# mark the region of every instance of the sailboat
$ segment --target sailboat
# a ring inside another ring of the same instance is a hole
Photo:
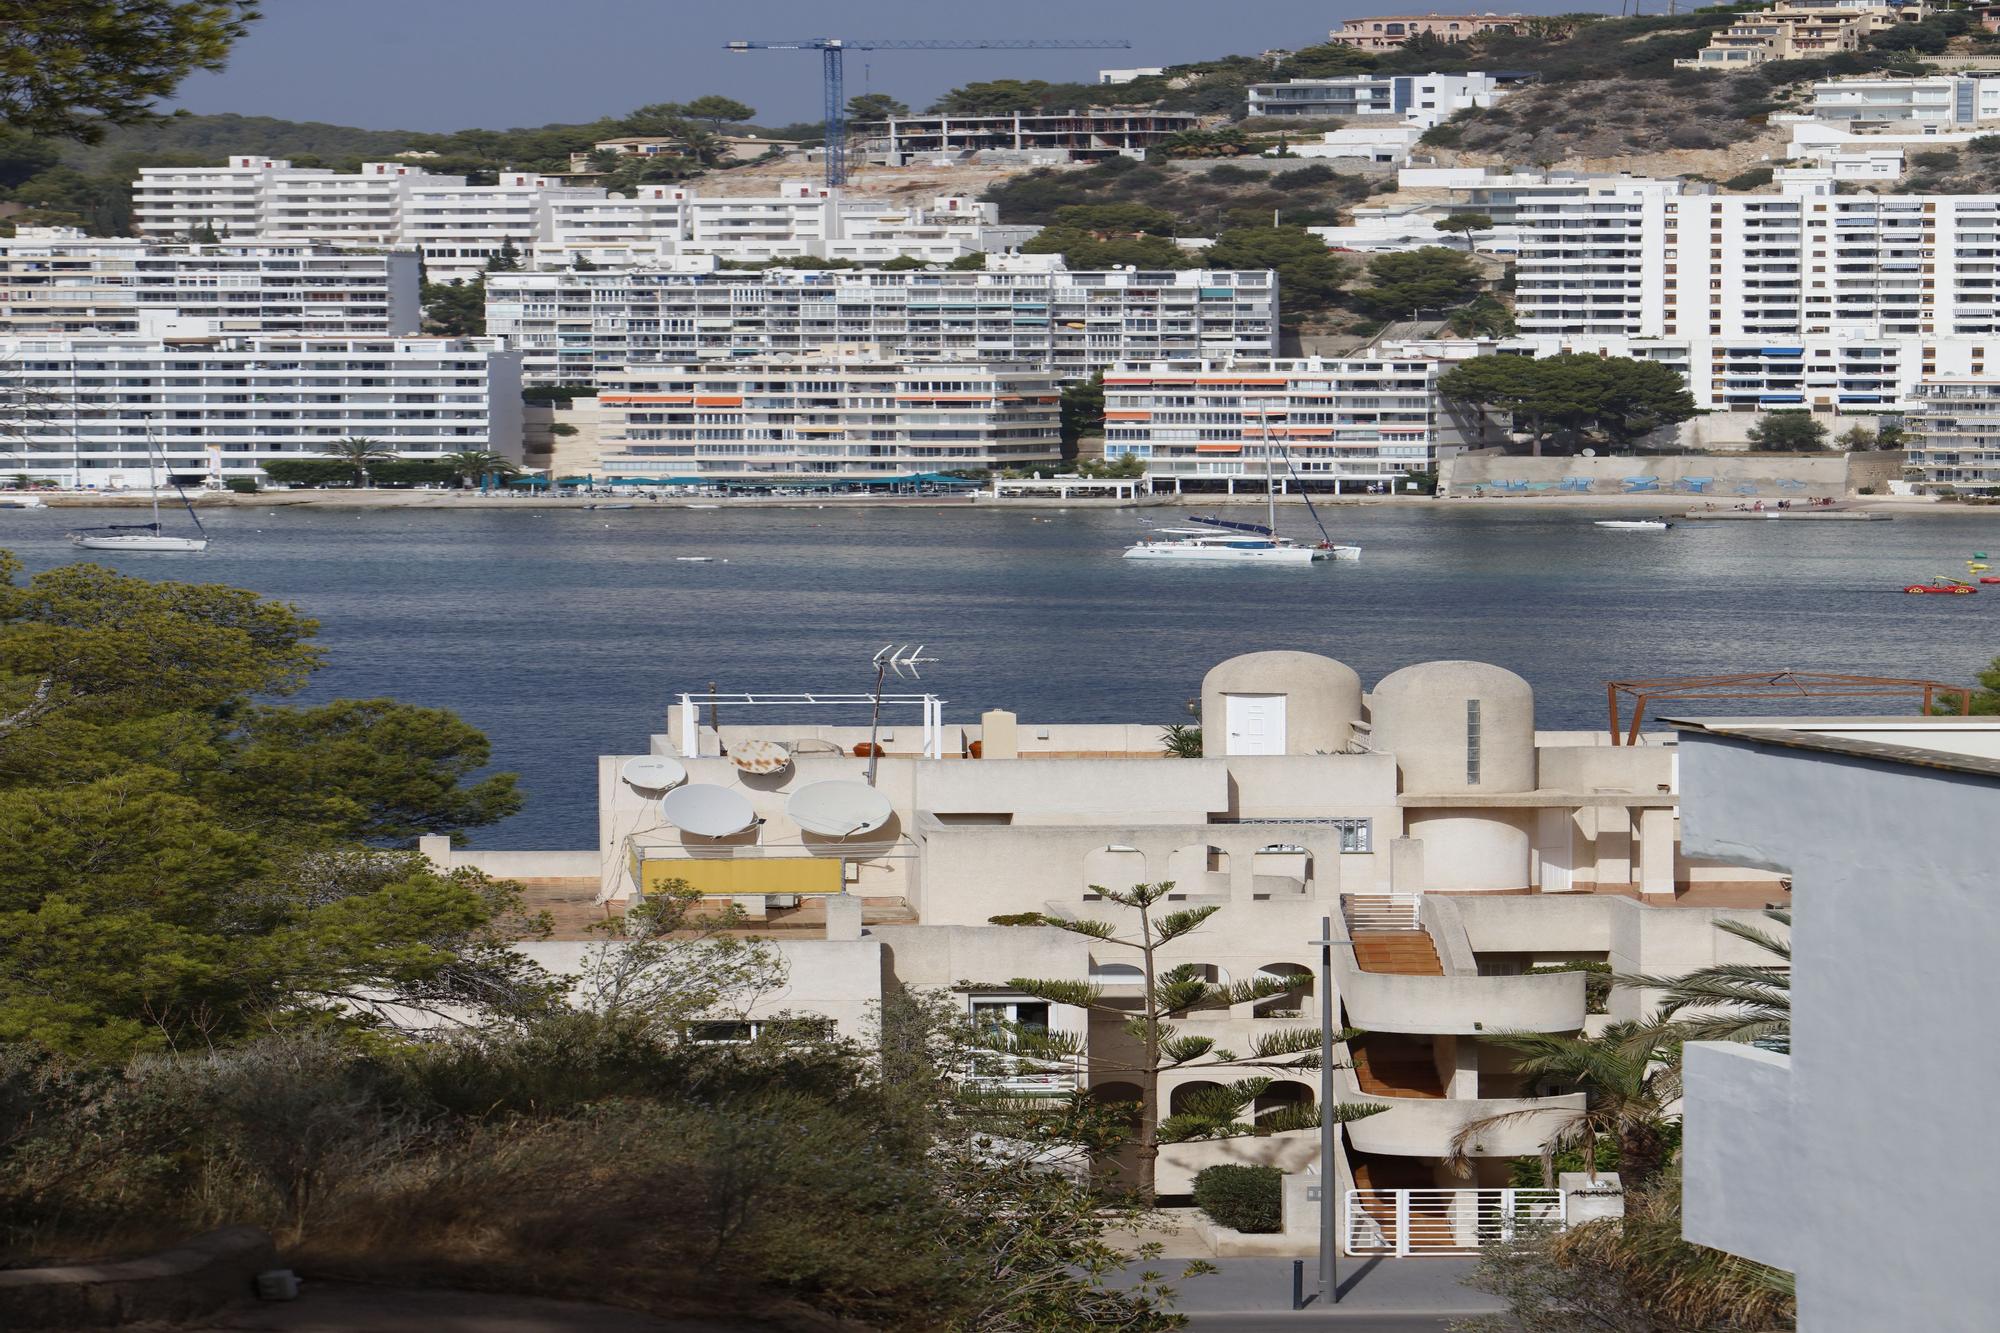
[[[164,453],[159,453],[160,474],[168,477],[194,526],[198,536],[178,536],[166,533],[162,528],[157,484],[150,487],[152,522],[145,524],[119,524],[73,531],[67,534],[73,545],[83,549],[108,551],[159,552],[200,552],[206,550],[210,542],[191,503],[180,485],[167,473]],[[147,431],[149,478],[157,447],[150,425]]]
[[[1267,523],[1260,524],[1203,516],[1192,517],[1190,521],[1205,526],[1192,528],[1160,528],[1125,550],[1122,558],[1265,564],[1306,564],[1329,559],[1359,560],[1360,547],[1333,543],[1302,485],[1301,492],[1324,539],[1318,544],[1301,543],[1277,533],[1276,492],[1270,461],[1268,416],[1260,413],[1260,434],[1265,446]],[[1285,464],[1291,473],[1288,450]]]

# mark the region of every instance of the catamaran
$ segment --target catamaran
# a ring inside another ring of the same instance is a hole
[[[1317,544],[1302,543],[1277,533],[1276,491],[1269,464],[1270,457],[1268,419],[1260,416],[1266,463],[1267,521],[1261,524],[1203,516],[1192,516],[1190,522],[1204,526],[1191,528],[1158,528],[1123,552],[1123,558],[1264,564],[1307,564],[1323,560],[1360,560],[1360,546],[1334,543],[1302,483],[1300,493],[1323,539]],[[1284,452],[1288,474],[1294,475],[1288,451]]]
[[[160,454],[161,473],[172,484],[196,530],[197,536],[178,536],[164,532],[160,521],[159,490],[157,484],[150,487],[152,522],[144,524],[118,524],[76,530],[67,534],[73,545],[88,550],[144,552],[201,552],[210,544],[205,531],[186,493],[166,472],[165,457]],[[156,447],[150,427],[147,432],[149,474]]]

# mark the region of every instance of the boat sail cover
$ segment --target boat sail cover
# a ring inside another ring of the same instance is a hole
[[[1205,516],[1191,516],[1189,521],[1211,527],[1256,534],[1269,537],[1273,535],[1273,529],[1267,525]]]

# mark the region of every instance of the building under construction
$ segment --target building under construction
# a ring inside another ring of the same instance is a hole
[[[1046,114],[930,115],[897,118],[865,124],[859,128],[860,149],[868,161],[893,167],[941,159],[964,160],[977,155],[1005,154],[1013,160],[1092,161],[1116,156],[1143,157],[1147,149],[1199,127],[1199,118],[1191,114],[1113,111]]]

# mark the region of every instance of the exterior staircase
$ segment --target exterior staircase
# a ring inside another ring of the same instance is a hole
[[[1391,931],[1356,930],[1351,933],[1356,963],[1362,971],[1407,975],[1444,976],[1441,959],[1428,933],[1420,929]]]

